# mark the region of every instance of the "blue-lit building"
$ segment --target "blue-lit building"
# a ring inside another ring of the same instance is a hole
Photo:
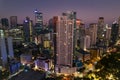
[[[12,37],[6,37],[8,38],[2,37],[0,37],[0,66],[5,67],[6,67],[9,61],[9,60],[14,58],[13,46],[12,41]]]
[[[10,63],[9,67],[11,75],[12,74],[13,74],[17,72],[18,71],[19,71],[21,64],[20,62],[12,62],[14,63]]]

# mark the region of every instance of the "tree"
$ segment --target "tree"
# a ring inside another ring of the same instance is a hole
[[[120,61],[120,52],[113,52],[115,53],[111,53],[111,54],[104,57],[99,61],[98,62],[95,67],[96,69],[96,71],[94,72],[98,78],[99,76],[100,78],[105,80],[113,78],[111,79],[114,80],[119,80],[120,78],[119,74],[120,76],[120,65],[119,67]]]

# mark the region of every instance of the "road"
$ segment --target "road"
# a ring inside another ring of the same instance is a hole
[[[45,73],[39,71],[29,70],[27,71],[23,71],[19,73],[19,74],[15,76],[10,79],[7,80],[44,80],[45,76]]]

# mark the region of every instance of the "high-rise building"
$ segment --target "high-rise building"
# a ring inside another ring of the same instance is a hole
[[[2,28],[4,29],[8,29],[9,27],[9,22],[7,18],[2,18],[1,20]]]
[[[65,13],[62,13],[64,14],[60,17],[59,15],[56,19],[57,20],[56,23],[57,21],[56,28],[56,54],[57,52],[56,56],[58,57],[56,57],[57,61],[57,65],[60,67],[61,66],[67,66],[72,67],[73,61],[73,56],[75,44],[74,40],[75,38],[75,31],[74,31],[76,28],[76,12],[69,12]]]
[[[76,37],[75,41],[76,39],[75,43],[76,41],[75,45],[76,43],[76,47],[79,47],[80,42],[79,44],[80,38],[80,33],[81,21],[82,20],[78,19],[76,21]]]
[[[13,28],[17,27],[17,16],[11,16],[10,19],[10,27]]]
[[[0,66],[6,67],[4,66],[6,66],[8,61],[7,58],[7,53],[6,49],[5,38],[0,38]]]
[[[102,51],[105,51],[106,49],[106,40],[107,42],[106,35],[107,37],[106,32],[106,24],[104,22],[104,17],[99,17],[98,22],[97,36],[97,39],[96,46],[105,50]]]
[[[106,46],[107,48],[110,44],[111,38],[111,28],[107,23],[106,26]]]
[[[98,22],[98,24],[104,24],[104,17],[99,17]]]
[[[116,20],[114,23],[113,21],[111,32],[111,38],[113,45],[115,43],[118,38],[119,34],[118,35],[119,31],[119,25]]]
[[[40,12],[36,10],[34,11],[35,15],[35,31],[37,35],[39,35],[41,30],[43,29],[43,13]]]
[[[25,42],[29,42],[33,40],[32,33],[33,35],[33,24],[32,19],[31,21],[29,17],[26,17],[26,18],[23,24],[24,36],[24,38]]]
[[[106,39],[109,40],[111,39],[111,27],[107,25],[109,24],[106,24],[106,25]]]
[[[54,16],[52,20],[51,18],[51,20],[50,24],[51,22],[50,27],[52,32],[51,33],[51,38],[54,51],[54,68],[56,66],[57,62],[57,29],[58,19],[59,17],[58,16]]]
[[[104,21],[104,17],[99,17],[98,22],[97,37],[99,39],[97,40],[104,39],[106,34],[106,29]]]
[[[8,63],[9,60],[13,58],[14,58],[13,50],[12,37],[6,37],[8,38],[1,37],[0,40],[0,66],[6,67]]]
[[[81,44],[80,43],[80,48],[86,51],[86,50],[90,48],[90,41],[91,43],[90,36],[88,35],[84,35],[86,36],[82,36],[80,40]]]
[[[96,44],[97,36],[97,24],[95,23],[91,23],[89,27],[89,31],[90,35],[89,33],[90,37],[91,40],[90,41],[92,42],[90,43],[91,45],[92,46]]]

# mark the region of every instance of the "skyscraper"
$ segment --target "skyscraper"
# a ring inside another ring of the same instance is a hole
[[[105,24],[104,21],[104,17],[99,17],[98,22],[98,23],[97,36],[98,40],[103,39],[105,38],[106,30]]]
[[[114,23],[113,21],[111,32],[111,38],[113,45],[115,43],[118,38],[119,28],[119,26],[116,20]]]
[[[9,27],[9,22],[7,18],[2,18],[1,20],[2,28],[4,29],[8,29]]]
[[[107,23],[106,26],[106,46],[108,47],[110,45],[111,35],[111,28]]]
[[[69,12],[65,13],[62,13],[64,14],[60,17],[59,15],[57,19],[56,17],[57,20],[56,29],[56,43],[57,55],[56,53],[57,57],[56,57],[57,59],[57,65],[60,66],[67,66],[72,67],[73,61],[73,56],[75,44],[74,40],[75,38],[74,39],[75,35],[75,31],[74,31],[76,27],[76,12]]]
[[[106,25],[106,39],[109,40],[111,39],[111,27],[107,25],[109,24],[106,24]]]
[[[90,41],[91,43],[90,36],[88,35],[84,35],[86,36],[82,36],[80,42],[81,40],[80,48],[86,51],[86,50],[90,48]]]
[[[43,14],[40,12],[36,10],[34,11],[35,15],[35,31],[37,35],[39,35],[41,30],[43,29]]]
[[[97,24],[95,23],[91,23],[89,27],[89,34],[90,32],[89,36],[90,34],[91,44],[90,42],[91,46],[92,46],[96,44],[97,34]]]
[[[15,58],[14,57],[13,50],[12,37],[6,37],[8,38],[0,37],[0,66],[6,67],[6,66],[8,63],[9,59]]]
[[[76,42],[75,40],[76,44],[75,42],[76,45],[74,46],[78,47],[80,44],[80,33],[81,21],[82,20],[78,19],[76,21]]]
[[[105,49],[106,45],[106,24],[104,22],[104,17],[99,17],[98,22],[97,36],[97,40],[96,45],[97,47],[101,47],[101,48]],[[104,49],[104,51],[105,51],[105,50]]]
[[[32,38],[33,30],[33,24],[32,19],[31,21],[29,17],[26,17],[26,18],[23,24],[24,36],[24,38],[25,42],[29,42],[33,40]]]
[[[17,16],[11,16],[10,19],[10,27],[13,28],[17,27]]]

